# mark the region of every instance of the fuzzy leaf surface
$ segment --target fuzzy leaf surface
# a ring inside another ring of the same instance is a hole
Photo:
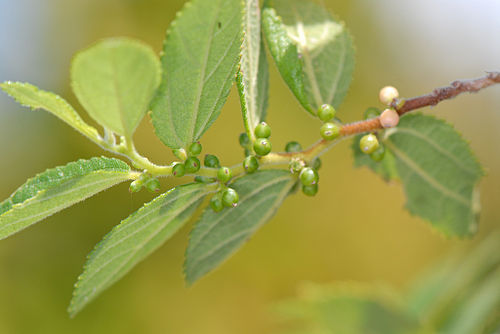
[[[296,180],[288,171],[278,170],[267,170],[244,176],[231,185],[239,194],[240,200],[237,207],[223,210],[217,213],[210,208],[206,209],[199,220],[195,225],[192,232],[186,254],[185,271],[187,283],[191,284],[215,268],[238,249],[264,224],[273,216],[293,186]]]
[[[245,2],[244,29],[244,37],[241,52],[240,66],[237,77],[237,83],[243,114],[244,123],[247,133],[250,138],[254,138],[254,130],[258,123],[265,119],[268,99],[269,87],[269,74],[267,61],[265,51],[265,47],[261,38],[261,14],[258,0],[248,0]]]
[[[331,104],[337,109],[347,93],[351,81],[354,68],[354,49],[352,39],[344,24],[336,21],[328,11],[311,0],[270,0],[269,2],[281,19],[289,39],[297,47],[299,60],[302,64],[302,73],[306,97],[313,110],[317,110],[322,104]]]
[[[88,160],[81,160],[48,170],[30,179],[13,193],[9,198],[0,203],[0,240],[5,238],[51,215],[117,184],[131,179],[130,167],[122,161],[116,159],[101,157]]]
[[[22,105],[31,108],[32,110],[43,109],[54,115],[84,135],[90,138],[98,138],[99,135],[96,129],[85,123],[71,105],[61,97],[51,92],[41,90],[37,87],[28,83],[14,82],[8,81],[0,84],[0,88]]]
[[[73,60],[71,70],[72,87],[78,99],[93,119],[103,126],[120,135],[130,138],[148,110],[152,98],[160,81],[161,73],[161,67],[157,56],[150,47],[138,41],[125,38],[114,38],[101,41],[87,49],[78,53]]]
[[[431,222],[432,226],[447,235],[464,237],[476,233],[480,207],[477,187],[479,181],[483,174],[482,168],[472,153],[468,144],[454,128],[445,122],[434,117],[421,114],[407,114],[401,118],[399,125],[395,128],[385,132],[384,142],[386,146],[396,158],[396,168],[404,187],[407,199],[406,207],[412,214],[417,215]]]
[[[88,303],[104,290],[120,279],[138,263],[159,247],[182,227],[189,219],[201,203],[205,195],[212,189],[204,184],[188,184],[173,189],[159,196],[131,215],[114,228],[104,238],[95,248],[89,256],[83,272],[75,286],[74,295],[68,310],[72,316],[78,312]]]
[[[163,75],[160,87],[152,105],[152,117],[157,136],[170,148],[186,148],[192,143],[198,140],[216,119],[227,98],[236,74],[242,38],[242,17],[243,10],[241,1],[229,0],[193,0],[188,2],[171,26],[167,33],[162,56]]]

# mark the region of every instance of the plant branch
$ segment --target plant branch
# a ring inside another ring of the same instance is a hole
[[[439,102],[453,98],[458,95],[466,92],[473,93],[477,92],[492,85],[500,83],[500,72],[491,72],[484,76],[476,79],[464,80],[457,80],[452,82],[449,86],[437,88],[428,94],[416,97],[405,99],[395,99],[390,105],[401,115],[424,107],[437,105]],[[340,135],[344,136],[367,132],[377,131],[383,128],[378,118],[374,118],[368,120],[347,124],[342,127]]]

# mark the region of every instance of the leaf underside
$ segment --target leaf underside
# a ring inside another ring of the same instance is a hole
[[[268,67],[264,45],[261,36],[261,19],[259,4],[259,0],[246,0],[244,20],[244,37],[241,52],[240,66],[237,77],[237,83],[242,109],[245,128],[250,138],[254,138],[254,130],[258,123],[265,120],[268,99],[269,81],[269,76]]]
[[[37,87],[28,83],[14,82],[9,81],[0,84],[0,88],[12,97],[19,103],[24,106],[31,108],[32,110],[43,109],[51,113],[86,136],[93,138],[99,137],[97,130],[85,123],[71,105],[59,96],[51,92],[41,90]]]
[[[321,105],[326,103],[338,108],[345,96],[350,84],[354,67],[354,51],[352,39],[344,24],[336,21],[327,10],[311,1],[297,0],[272,0],[274,7],[281,18],[290,38],[296,45],[303,61],[304,79],[304,84],[308,100],[314,109],[318,109]]]
[[[395,157],[397,172],[403,184],[407,199],[406,207],[412,214],[417,215],[429,221],[437,229],[447,235],[458,236],[469,236],[476,232],[480,207],[477,187],[479,181],[483,174],[482,168],[473,155],[468,144],[453,127],[441,120],[420,114],[407,114],[401,118],[399,125],[395,128],[386,132],[383,142]]]
[[[186,148],[193,142],[197,141],[216,119],[227,98],[236,73],[242,38],[242,6],[240,1],[228,0],[193,0],[185,6],[171,26],[167,33],[162,56],[163,75],[161,84],[157,94],[152,103],[152,118],[156,133],[163,143],[171,148]]]
[[[215,268],[238,249],[265,223],[272,217],[288,194],[295,182],[295,178],[288,171],[278,170],[267,170],[244,176],[231,185],[239,194],[240,200],[237,207],[229,209],[216,213],[210,208],[206,209],[192,230],[188,247],[186,253],[185,269],[186,281],[191,284]]]
[[[101,157],[88,160],[81,160],[48,170],[30,179],[13,193],[10,197],[0,204],[0,239],[3,239],[55,213],[119,183],[131,179],[130,168],[127,164],[117,159]]]
[[[272,8],[272,1],[267,0],[264,4],[262,15],[262,27],[267,43],[269,50],[282,77],[285,82],[302,106],[310,113],[315,114],[308,100],[306,91],[304,86],[303,67],[297,47],[289,37],[286,29],[281,19],[277,14],[274,8]]]
[[[68,310],[72,317],[88,303],[103,291],[121,278],[139,262],[159,247],[186,223],[202,202],[203,198],[212,189],[206,184],[188,184],[173,189],[164,194],[159,196],[128,217],[109,232],[90,254],[86,263],[82,274],[75,285],[74,295]]]
[[[73,60],[71,68],[72,87],[78,99],[93,119],[106,128],[120,135],[130,138],[147,111],[152,98],[160,81],[161,73],[161,68],[158,58],[152,49],[141,42],[126,38],[114,38],[101,41],[87,49],[78,53]]]

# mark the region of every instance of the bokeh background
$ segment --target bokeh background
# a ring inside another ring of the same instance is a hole
[[[71,320],[66,313],[74,282],[81,271],[86,255],[110,228],[153,197],[144,192],[130,196],[126,183],[68,209],[0,243],[0,333],[123,333],[272,333],[280,326],[268,310],[273,302],[294,296],[300,282],[384,282],[401,291],[432,262],[453,249],[469,247],[500,225],[500,144],[500,87],[493,87],[479,94],[463,96],[426,111],[451,121],[468,140],[488,172],[481,185],[482,213],[479,235],[472,241],[447,240],[431,230],[422,220],[411,216],[403,209],[405,201],[401,185],[386,183],[366,169],[353,169],[349,143],[344,143],[324,156],[319,195],[312,199],[299,194],[288,199],[275,217],[243,248],[220,268],[190,288],[185,287],[182,274],[183,257],[191,224]],[[339,111],[339,116],[346,121],[358,120],[367,106],[377,106],[378,89],[388,83],[398,87],[402,96],[416,96],[456,79],[481,76],[486,70],[500,70],[500,2],[489,0],[429,0],[411,1],[385,0],[323,1],[324,5],[346,23],[354,37],[357,49],[356,68],[351,90]],[[27,81],[60,94],[76,107],[87,120],[70,89],[69,68],[72,54],[101,38],[115,36],[130,36],[146,41],[159,51],[167,27],[183,4],[184,0],[0,0],[0,81],[11,80]],[[43,170],[81,158],[99,156],[105,153],[47,112],[28,112],[2,93],[0,99],[0,199],[5,198],[28,178]],[[319,123],[302,111],[271,65],[271,95],[268,121],[273,129],[272,141],[275,148],[282,148],[288,140],[296,139],[307,146],[317,140]],[[243,130],[237,94],[234,89],[219,119],[203,138],[204,153],[216,153],[225,164],[235,164],[243,158],[236,138]],[[135,136],[140,152],[163,164],[171,161],[172,155],[153,134],[149,119],[145,119]],[[173,186],[175,180],[164,180],[163,189]]]

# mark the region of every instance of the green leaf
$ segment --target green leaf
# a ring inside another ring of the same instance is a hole
[[[90,254],[82,274],[75,285],[74,295],[68,310],[72,317],[88,303],[104,290],[120,279],[139,262],[159,247],[182,227],[189,219],[200,205],[204,197],[212,188],[204,184],[188,184],[173,189],[159,196],[124,220],[109,232]]]
[[[244,37],[241,52],[240,66],[237,77],[237,83],[243,114],[244,123],[247,133],[250,138],[255,138],[254,130],[258,123],[265,119],[268,99],[269,87],[269,77],[268,66],[263,41],[261,38],[261,16],[258,0],[247,0],[245,5],[244,26]]]
[[[190,285],[207,273],[215,268],[238,249],[265,223],[272,217],[290,191],[296,180],[288,171],[278,170],[266,170],[242,177],[230,186],[238,192],[240,199],[237,207],[217,213],[209,208],[205,210],[200,219],[195,225],[192,232],[186,254],[185,268],[186,280]]]
[[[304,85],[304,81],[302,64],[297,47],[289,37],[285,27],[281,19],[277,14],[274,8],[271,7],[271,1],[267,0],[264,4],[262,15],[262,28],[271,54],[283,79],[295,96],[301,105],[309,112],[314,115],[315,114],[308,100],[306,91]]]
[[[30,179],[13,193],[10,197],[0,204],[0,240],[5,238],[51,215],[119,183],[133,178],[130,168],[126,163],[116,159],[101,157],[88,160],[81,160],[48,170]]]
[[[197,141],[216,119],[227,98],[236,74],[242,36],[242,5],[240,0],[191,0],[185,7],[170,27],[165,41],[162,59],[163,77],[159,90],[152,104],[152,117],[157,136],[170,148],[186,148],[193,142]]]
[[[120,135],[130,138],[148,110],[150,102],[160,81],[161,73],[161,68],[158,58],[152,49],[141,42],[126,38],[114,38],[101,41],[87,49],[78,53],[73,60],[71,69],[72,87],[78,99],[93,119],[106,128]]]
[[[377,162],[372,159],[369,155],[362,152],[359,146],[359,141],[363,135],[355,136],[352,146],[354,157],[354,167],[361,167],[365,166],[369,168],[382,177],[386,181],[398,180],[399,179],[396,167],[396,163],[394,155],[388,150],[386,150],[384,157],[381,161]]]
[[[407,114],[401,118],[399,125],[391,130],[385,132],[384,144],[396,156],[396,167],[404,187],[407,199],[406,207],[412,214],[417,215],[431,222],[434,227],[447,235],[466,236],[474,234],[477,229],[479,209],[479,196],[477,188],[478,182],[483,174],[481,167],[472,153],[468,144],[453,127],[441,120],[420,114]]]
[[[485,329],[490,323],[498,324],[500,312],[500,266],[494,272],[490,273],[480,285],[476,286],[474,290],[470,291],[470,294],[466,300],[458,305],[454,315],[441,330],[440,333],[447,334],[479,334],[486,333]]]
[[[12,97],[19,103],[34,110],[39,109],[43,109],[51,113],[66,123],[74,128],[86,137],[93,139],[99,138],[99,135],[96,129],[85,123],[69,103],[59,96],[53,93],[41,90],[35,86],[28,83],[12,82],[8,81],[0,84],[0,88]]]
[[[280,31],[285,30],[289,41],[295,45],[298,51],[298,58],[295,62],[302,61],[303,83],[307,99],[314,111],[324,104],[330,104],[338,108],[345,96],[350,84],[354,67],[354,51],[352,39],[344,24],[338,22],[329,14],[327,10],[312,1],[304,0],[270,0],[269,2],[281,19],[282,23]],[[291,51],[290,57],[296,53]],[[276,51],[273,56],[280,53]],[[285,79],[290,87],[290,82]],[[285,46],[284,42],[279,42]],[[284,48],[281,53],[285,52]]]
[[[496,286],[500,281],[497,276],[500,269],[500,254],[498,250],[500,242],[500,233],[496,232],[491,234],[478,245],[473,248],[454,253],[443,261],[441,261],[434,266],[421,278],[414,283],[408,294],[407,300],[408,308],[420,318],[440,328],[440,333],[459,333],[458,328],[463,327],[463,333],[483,333],[479,330],[487,323],[487,318],[494,313],[495,309],[487,305],[500,305],[500,291],[493,286],[488,287],[488,282],[492,282],[496,279]],[[446,327],[455,329],[445,331]],[[463,325],[457,326],[458,322]],[[472,323],[477,324],[471,327]]]
[[[356,284],[339,284],[322,286],[310,283],[303,286],[299,298],[282,302],[276,305],[275,311],[284,318],[288,320],[299,320],[304,333],[337,333],[362,334],[366,333],[377,334],[390,334],[419,333],[420,327],[418,320],[406,311],[400,298],[392,291],[384,287],[369,287]]]

